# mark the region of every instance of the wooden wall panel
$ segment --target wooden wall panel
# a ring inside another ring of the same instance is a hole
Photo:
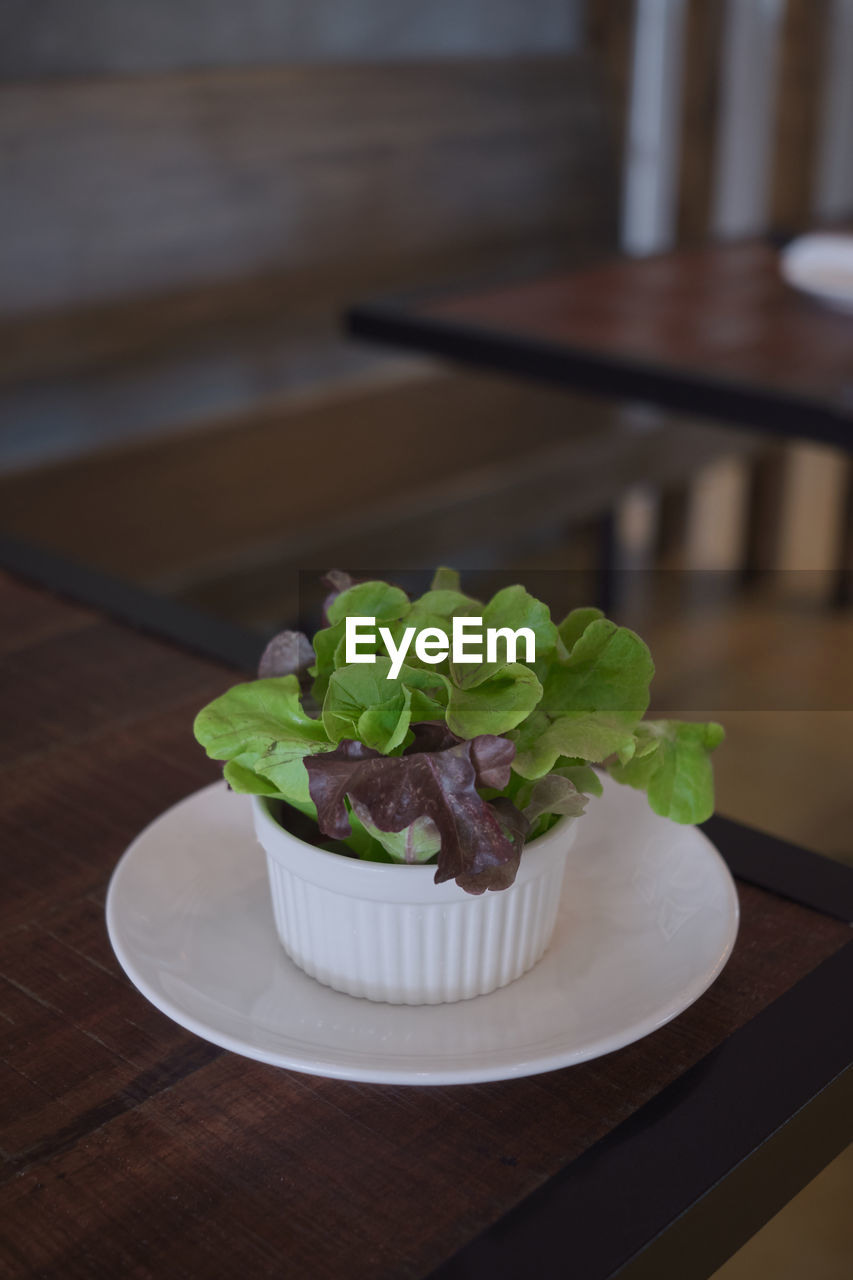
[[[586,38],[589,46],[601,63],[610,98],[610,106],[620,153],[624,150],[634,23],[635,0],[586,0]]]
[[[5,0],[0,8],[0,75],[7,77],[88,76],[301,61],[467,56],[514,56],[571,51],[576,48],[582,0],[434,0],[286,0],[92,0]]]
[[[780,59],[769,219],[772,226],[788,234],[809,229],[816,222],[818,162],[831,11],[831,0],[786,0]],[[844,453],[803,442],[786,446],[775,522],[771,527],[775,553],[773,567],[781,571],[781,590],[799,600],[829,603],[837,590],[838,572],[843,563],[851,462]]]
[[[712,193],[719,104],[719,74],[724,7],[720,0],[690,0],[688,7],[684,55],[685,59],[680,157],[679,206],[678,226],[679,240],[687,242],[700,241],[708,236]]]
[[[771,196],[767,225],[799,228],[807,223],[811,214],[823,80],[826,69],[826,43],[832,0],[785,0],[771,143]],[[728,5],[722,0],[686,0],[686,26],[679,192],[679,239],[699,240],[708,233],[721,100],[721,60]],[[623,133],[631,70],[632,38],[636,0],[588,0],[587,33],[590,44],[602,62],[615,111],[620,119]]]
[[[821,113],[820,136],[814,176],[814,209],[817,216],[824,220],[849,219],[853,214],[853,147],[851,143],[851,122],[853,118],[853,4],[848,0],[829,0],[821,91]]]
[[[791,232],[808,227],[812,220],[820,117],[822,77],[825,65],[825,43],[830,0],[787,0],[780,53],[779,84],[776,100],[769,221],[773,226]]]
[[[592,235],[602,220],[602,193],[611,177],[594,69],[581,59],[440,62],[409,65],[318,66],[14,86],[0,88],[0,143],[7,196],[0,208],[0,275],[3,311],[9,315],[150,295],[277,271],[326,270],[361,260],[428,255],[435,259],[452,246],[499,246],[531,238]]]

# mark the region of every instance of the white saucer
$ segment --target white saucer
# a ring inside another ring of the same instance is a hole
[[[840,233],[816,232],[803,235],[790,242],[780,254],[780,270],[784,280],[793,287],[840,311],[853,314],[853,235]]]
[[[715,980],[732,950],[738,927],[738,901],[730,873],[709,840],[696,828],[680,827],[650,813],[643,795],[605,779],[605,797],[591,801],[569,861],[556,934],[543,960],[525,976],[493,994],[450,1005],[410,1007],[379,1004],[337,993],[303,974],[285,955],[274,930],[263,852],[254,840],[248,799],[217,783],[187,798],[154,821],[130,846],[113,874],[107,900],[107,924],[112,945],[129,978],[155,1006],[188,1030],[249,1058],[313,1074],[380,1083],[443,1084],[496,1080],[548,1071],[599,1056],[641,1038],[685,1010]]]

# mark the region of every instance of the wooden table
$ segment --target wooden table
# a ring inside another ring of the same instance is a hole
[[[777,253],[769,244],[759,241],[673,253],[642,260],[621,259],[579,271],[550,276],[527,283],[442,296],[364,303],[348,313],[348,329],[356,336],[442,356],[473,365],[544,380],[611,397],[640,401],[778,435],[804,437],[853,450],[853,317],[836,313],[787,288],[779,277]]]
[[[309,1077],[248,1061],[192,1036],[157,1012],[123,977],[106,938],[103,909],[108,876],[126,845],[158,813],[218,775],[191,737],[195,709],[235,681],[234,668],[189,649],[216,640],[172,616],[172,639],[143,634],[145,598],[119,591],[109,607],[135,626],[0,573],[0,645],[5,686],[0,741],[4,772],[0,824],[5,889],[2,900],[2,1216],[0,1272],[4,1277],[278,1277],[563,1276],[592,1280],[613,1276],[704,1277],[853,1137],[853,941],[853,871],[718,818],[709,829],[741,881],[742,927],[732,959],[715,985],[677,1020],[628,1048],[574,1068],[501,1084],[425,1088],[373,1086]],[[30,556],[27,573],[60,586],[61,572]],[[157,605],[147,625],[165,630]],[[78,574],[74,589],[96,594]]]

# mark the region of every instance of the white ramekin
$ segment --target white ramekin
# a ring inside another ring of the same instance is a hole
[[[316,848],[292,835],[275,820],[264,797],[252,797],[255,831],[266,853],[275,921],[280,940],[294,963],[320,982],[351,995],[389,1003],[432,1004],[457,1001],[493,991],[527,972],[543,955],[554,929],[567,855],[576,834],[575,819],[563,817],[548,833],[525,848],[515,884],[508,889],[469,896],[452,881],[436,886],[434,866],[377,863],[352,859]]]

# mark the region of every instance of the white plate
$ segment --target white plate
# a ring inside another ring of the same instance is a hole
[[[780,255],[780,270],[784,280],[790,285],[841,311],[853,313],[853,236],[839,233],[812,233],[798,237],[789,243]]]
[[[416,1007],[379,1004],[337,993],[303,974],[286,956],[274,932],[264,856],[253,835],[249,802],[217,783],[187,798],[154,821],[130,846],[114,872],[107,897],[107,924],[112,945],[129,978],[155,1006],[184,1027],[214,1043],[257,1060],[313,1074],[384,1083],[441,1084],[495,1080],[543,1072],[587,1060],[633,1042],[675,1017],[708,989],[728,959],[738,928],[738,902],[731,875],[709,840],[694,827],[680,827],[650,813],[643,795],[605,779],[605,797],[591,802],[570,857],[555,936],[543,960],[531,972],[496,993],[454,1004]]]

